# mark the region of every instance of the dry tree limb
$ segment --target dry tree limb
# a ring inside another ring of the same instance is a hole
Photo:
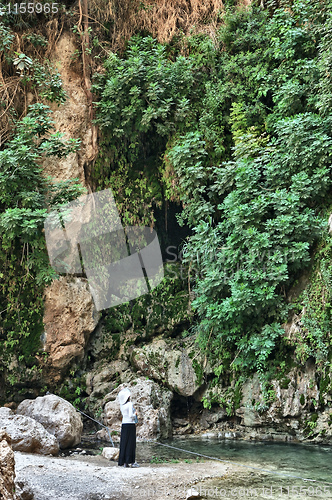
[[[61,36],[63,29],[64,25],[64,21],[62,21],[61,28],[59,32],[59,34],[55,41],[55,46],[56,46]]]
[[[48,47],[45,54],[44,58],[46,59],[54,50],[56,45],[56,34],[58,30],[58,21],[56,18],[51,20],[46,24],[46,28],[48,43]],[[61,31],[60,33],[59,37],[61,35]]]
[[[4,112],[0,115],[0,119],[5,115],[11,106],[16,95],[18,87],[20,82],[18,82],[16,86],[15,90],[11,99]]]

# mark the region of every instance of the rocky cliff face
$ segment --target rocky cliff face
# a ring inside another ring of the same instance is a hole
[[[233,386],[212,387],[210,383],[213,371],[199,352],[194,338],[186,332],[191,316],[186,282],[181,284],[182,290],[177,294],[171,289],[164,295],[148,301],[143,298],[133,304],[107,311],[101,315],[97,314],[85,278],[62,277],[45,290],[44,350],[47,354],[43,375],[45,383],[59,388],[66,384],[75,391],[75,383],[86,398],[91,411],[100,412],[112,429],[119,429],[120,418],[115,398],[121,384],[129,384],[144,409],[139,431],[143,438],[150,435],[167,437],[173,433],[182,434],[203,431],[226,437],[245,437],[253,439],[313,439],[317,441],[332,442],[331,381],[326,379],[323,385],[318,380],[314,365],[308,363],[302,369],[292,368],[286,378],[271,381],[269,404],[264,406],[261,385],[257,376],[247,381],[235,397]],[[62,160],[47,160],[44,164],[45,173],[61,180],[77,177],[86,186],[85,166],[94,155],[93,135],[87,98],[82,86],[82,76],[72,60],[76,47],[71,34],[64,32],[58,41],[54,57],[69,98],[65,104],[54,108],[55,128],[67,137],[82,139],[81,150]],[[211,394],[224,403],[205,408],[202,401]],[[287,336],[299,331],[299,317],[285,327]]]
[[[81,140],[81,147],[76,153],[72,153],[65,158],[61,159],[55,158],[47,158],[43,165],[44,172],[57,180],[66,180],[74,178],[78,178],[83,185],[86,185],[86,179],[84,170],[89,161],[94,157],[93,130],[90,117],[88,101],[84,87],[81,69],[79,64],[75,63],[75,58],[77,47],[75,41],[74,35],[66,31],[64,31],[59,38],[52,56],[52,61],[60,73],[64,89],[67,95],[67,101],[58,107],[55,103],[51,108],[53,112],[52,118],[54,122],[54,127],[56,132],[63,133],[66,139],[75,138]]]
[[[99,315],[96,310],[86,280],[81,278],[70,277],[62,277],[54,282],[45,290],[45,305],[44,324],[45,328],[44,345],[44,352],[48,354],[47,361],[44,365],[44,378],[46,382],[56,383],[60,381],[74,361],[78,361],[83,359],[85,351],[91,332],[93,332],[98,323]]]
[[[15,479],[15,462],[14,455],[13,451],[11,447],[11,440],[8,434],[4,430],[0,429],[0,498],[4,500],[16,500],[14,479]]]

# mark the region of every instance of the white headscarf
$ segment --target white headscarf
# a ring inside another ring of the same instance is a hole
[[[129,389],[127,388],[125,388],[121,390],[118,395],[118,399],[120,404],[121,405],[125,404],[128,399],[131,395],[131,393]]]

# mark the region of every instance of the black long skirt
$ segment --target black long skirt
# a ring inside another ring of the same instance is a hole
[[[136,425],[133,423],[129,423],[125,424],[122,424],[121,430],[120,445],[120,449],[119,456],[118,465],[121,466],[125,464],[131,464],[135,463],[136,439]]]

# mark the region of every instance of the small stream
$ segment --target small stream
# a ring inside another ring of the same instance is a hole
[[[286,500],[304,498],[317,498],[332,499],[332,447],[310,444],[234,441],[197,438],[178,438],[164,443],[175,447],[232,462],[242,466],[237,468],[239,472],[235,475],[229,474],[222,478],[210,480],[198,485],[202,498],[209,500],[213,498],[255,498],[264,500],[270,498]],[[160,463],[169,462],[174,463],[178,461],[190,463],[207,460],[188,453],[165,447],[153,442],[137,442],[137,461],[142,464],[147,463]],[[88,453],[98,453],[104,444],[100,442],[96,443],[83,442],[80,446]],[[302,478],[316,481],[304,481]]]

